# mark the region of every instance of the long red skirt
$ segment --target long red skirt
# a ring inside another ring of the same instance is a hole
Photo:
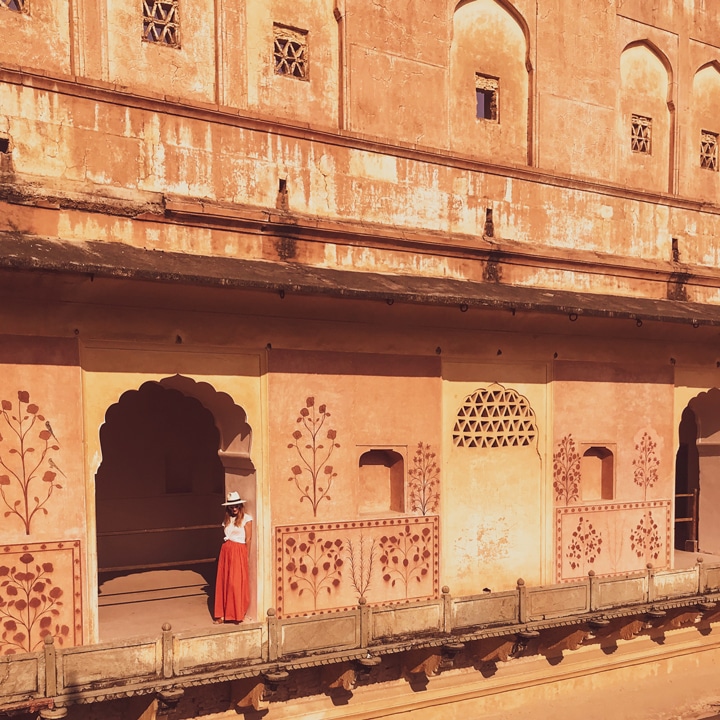
[[[249,571],[248,564],[248,552],[246,544],[226,540],[222,545],[219,557],[215,593],[214,618],[223,618],[227,621],[243,621],[250,603]]]

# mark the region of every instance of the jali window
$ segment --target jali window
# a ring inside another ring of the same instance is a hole
[[[478,73],[476,76],[476,118],[498,122],[498,95],[499,79],[494,77],[483,75]]]
[[[453,442],[457,447],[484,448],[513,447],[528,447],[538,438],[534,412],[526,399],[513,390],[494,384],[488,388],[479,390],[466,397],[458,413],[453,432]]]
[[[0,0],[0,8],[5,8],[12,11],[19,12],[26,12],[26,4],[25,0]]]
[[[652,119],[648,117],[633,114],[631,122],[631,148],[633,152],[645,154],[651,154]]]
[[[172,47],[179,47],[179,25],[178,0],[142,0],[143,10],[143,41],[157,43]]]
[[[700,160],[701,168],[718,171],[718,134],[703,130],[701,131],[701,143]]]
[[[307,31],[297,30],[275,24],[274,29],[274,41],[273,54],[275,73],[303,80],[309,80]]]

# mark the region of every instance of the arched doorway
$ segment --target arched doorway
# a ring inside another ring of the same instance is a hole
[[[255,470],[250,458],[251,432],[243,409],[207,383],[198,383],[181,375],[146,383],[138,389],[127,391],[108,410],[99,434],[103,460],[96,474],[96,502],[99,608],[114,606],[114,617],[119,617],[117,607],[202,595],[202,620],[209,621],[207,604],[214,581],[215,561],[221,541],[222,502],[227,491],[236,490],[249,500],[248,509],[255,507]],[[254,578],[255,562],[250,563]]]
[[[692,399],[683,413],[679,429],[679,446],[676,458],[676,548],[720,555],[720,390],[713,388]]]

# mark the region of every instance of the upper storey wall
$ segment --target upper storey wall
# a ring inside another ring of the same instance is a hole
[[[105,83],[127,92],[329,130],[421,146],[500,165],[533,166],[563,176],[586,178],[653,192],[670,193],[715,203],[720,202],[720,173],[708,165],[707,152],[720,153],[720,83],[712,81],[720,72],[720,8],[706,0],[663,1],[649,5],[638,0],[610,3],[558,0],[387,0],[203,0],[186,6],[186,0],[0,0],[0,17],[5,31],[0,64],[93,84]],[[648,145],[637,146],[637,133],[648,133]]]

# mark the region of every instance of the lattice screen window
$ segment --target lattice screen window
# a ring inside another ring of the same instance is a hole
[[[459,411],[453,433],[453,441],[456,446],[475,448],[522,447],[531,445],[537,438],[537,430],[534,413],[527,400],[514,390],[494,385],[486,389],[479,390],[467,397]]]
[[[476,73],[476,115],[477,119],[483,119],[498,122],[498,98],[499,78],[484,75]]]
[[[274,29],[274,42],[273,53],[275,73],[303,80],[309,80],[307,31],[296,30],[275,24]]]
[[[631,122],[631,148],[633,152],[645,154],[651,154],[652,119],[648,117],[633,114]]]
[[[143,41],[157,43],[172,47],[179,47],[179,23],[178,0],[142,0],[143,12]]]
[[[0,0],[0,8],[5,8],[17,12],[26,12],[27,8],[26,0]]]
[[[700,160],[701,168],[718,171],[718,134],[703,130],[701,131],[701,145]]]

